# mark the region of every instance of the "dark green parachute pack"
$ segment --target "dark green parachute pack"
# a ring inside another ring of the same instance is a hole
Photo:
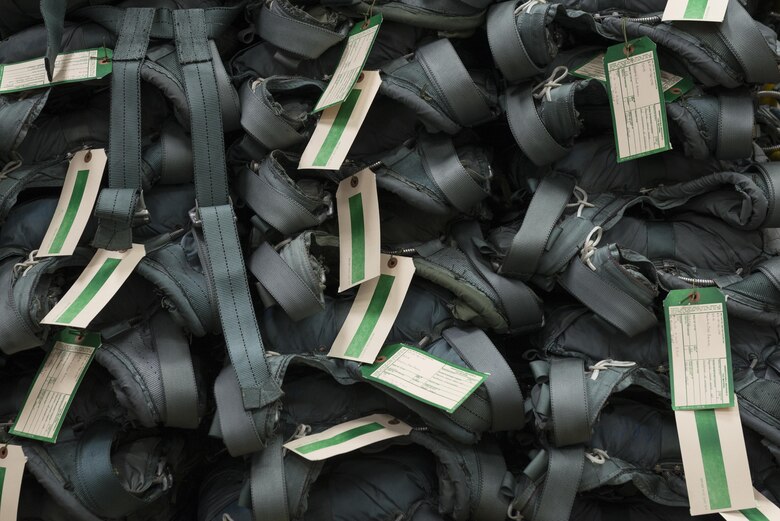
[[[712,288],[723,297],[730,371],[754,490],[780,506],[780,169],[780,75],[777,33],[780,19],[769,2],[727,0],[722,21],[663,20],[667,2],[648,0],[16,0],[0,7],[0,472],[0,515],[13,511],[21,521],[503,521],[649,521],[721,518],[712,512],[696,516],[676,418],[664,301],[673,291]],[[639,42],[652,42],[661,80],[657,113],[669,150],[624,160],[617,150],[615,90],[598,60],[610,48],[621,47],[628,59]],[[380,242],[374,254],[415,268],[393,312],[373,302],[385,273],[352,285],[342,280],[345,237],[341,190],[366,172],[375,180]],[[72,254],[47,256],[40,253],[79,153],[106,151],[107,164]],[[67,327],[46,318],[70,293],[97,253],[122,254],[142,244],[145,253],[86,325]],[[77,387],[66,407],[29,403],[66,332],[100,340],[86,367],[76,370]],[[354,68],[354,80],[374,70],[379,84],[356,124],[341,105],[317,111],[372,21],[382,21]],[[384,382],[371,372],[396,356],[343,357],[334,348],[352,326],[384,350],[403,345],[418,360]],[[337,149],[339,127],[355,126],[340,166],[324,169],[306,165],[307,145],[323,138]],[[98,52],[110,73],[62,80],[67,61],[85,50]],[[376,414],[406,429],[385,438],[362,430],[354,447],[341,430]],[[58,419],[56,440],[24,433],[19,420],[28,409]],[[297,443],[339,431],[317,447],[337,447],[320,459],[295,449]],[[27,461],[23,468],[6,467],[8,453],[20,447]],[[437,403],[436,393],[464,392],[451,408]],[[456,385],[465,374],[482,378],[468,393]],[[31,77],[11,78],[16,64],[27,66]],[[387,318],[386,333],[365,317]],[[425,362],[442,368],[427,375]]]

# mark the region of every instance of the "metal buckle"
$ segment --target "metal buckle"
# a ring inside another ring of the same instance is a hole
[[[145,204],[144,195],[143,190],[139,190],[139,195],[138,200],[136,204],[136,210],[133,216],[132,221],[132,226],[134,227],[149,224],[151,221],[151,215]]]
[[[196,199],[196,204],[188,213],[193,226],[197,228],[202,228],[202,221],[200,217],[199,207]]]

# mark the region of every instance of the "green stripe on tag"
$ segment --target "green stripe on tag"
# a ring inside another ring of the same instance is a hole
[[[6,472],[6,468],[2,467],[0,467],[0,510],[2,510],[2,500],[4,484],[4,480]]]
[[[57,320],[57,322],[64,323],[70,322],[78,316],[100,290],[120,263],[122,259],[109,258],[105,260],[95,275],[89,282],[84,289],[68,307]]]
[[[710,508],[714,510],[728,508],[731,504],[725,467],[715,413],[712,409],[695,411],[695,418],[699,440],[706,482]]]
[[[345,356],[356,358],[360,356],[374,329],[382,312],[391,291],[396,276],[391,275],[381,274],[364,316],[355,334],[345,352]]]
[[[700,19],[704,17],[708,1],[709,0],[688,0],[688,2],[684,14],[684,18],[689,19]]]
[[[352,271],[351,275],[353,284],[365,277],[365,228],[362,195],[360,192],[348,198],[350,216],[351,238]]]
[[[755,508],[740,510],[739,512],[743,514],[748,520],[753,521],[770,521],[768,517],[763,514],[759,509]]]
[[[380,430],[384,428],[382,424],[375,422],[353,428],[341,433],[326,439],[313,442],[295,449],[298,453],[306,454],[346,442],[363,435]]]
[[[350,93],[344,102],[340,105],[338,112],[328,133],[324,141],[313,162],[313,166],[322,166],[326,165],[334,151],[342,135],[360,96],[362,90],[354,88]]]
[[[82,201],[89,175],[89,170],[79,170],[76,175],[74,186],[62,221],[58,230],[52,242],[50,253],[59,253],[62,248],[75,219]]]

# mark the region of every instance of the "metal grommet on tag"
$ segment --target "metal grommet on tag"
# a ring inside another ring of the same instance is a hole
[[[674,87],[670,89],[669,92],[674,95],[680,95],[684,92],[679,88],[678,87]]]
[[[624,53],[627,58],[631,56],[633,54],[634,50],[634,46],[631,44],[624,46]]]
[[[378,356],[375,360],[374,364],[380,364],[386,361],[388,357],[384,356]]]
[[[391,256],[392,257],[388,260],[387,265],[391,269],[396,267],[398,263],[397,259],[396,258]]]
[[[7,457],[8,453],[7,443],[1,447],[0,448],[0,459],[4,459]]]
[[[86,154],[83,161],[87,163],[91,161],[92,157],[92,152],[90,149]]]
[[[361,72],[358,78],[357,83],[359,83],[363,81],[365,77],[365,74],[362,72]]]
[[[356,176],[352,176],[350,182],[351,187],[357,187],[359,183],[358,177]]]
[[[700,293],[697,291],[693,291],[692,293],[687,296],[684,300],[684,302],[692,303],[694,304],[700,301]]]
[[[387,422],[391,425],[396,425],[400,424],[400,420],[394,418],[390,420]]]

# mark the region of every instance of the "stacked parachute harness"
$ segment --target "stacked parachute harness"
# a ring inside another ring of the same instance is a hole
[[[18,519],[28,521],[323,521],[680,520],[692,517],[672,398],[663,301],[670,291],[713,287],[725,295],[734,384],[754,489],[780,505],[780,165],[780,13],[771,2],[728,0],[722,22],[662,21],[666,0],[17,0],[0,6],[0,395],[0,471],[8,448],[21,446],[26,462],[18,498]],[[366,171],[376,181],[382,257],[414,264],[414,274],[381,346],[405,345],[421,357],[486,378],[449,410],[378,381],[366,371],[373,363],[330,355],[366,299],[343,279],[337,189]],[[622,161],[613,124],[613,95],[599,74],[581,72],[610,47],[644,39],[653,42],[661,71],[678,81],[660,97],[669,150]],[[333,80],[348,41],[380,14],[382,22],[362,68],[381,81],[343,163],[332,169],[299,167],[326,116],[315,108]],[[101,338],[52,441],[19,433],[23,409],[55,414],[28,397],[63,333]],[[98,252],[122,256],[142,244],[144,255],[86,326],[73,329],[48,320]],[[41,254],[74,161],[105,148],[106,168],[82,232],[70,255]],[[407,431],[318,459],[292,449],[307,438],[377,414]],[[63,63],[84,50],[93,50],[110,73],[63,82]],[[29,61],[39,80],[7,89],[12,65]],[[0,472],[0,521],[9,496]]]

